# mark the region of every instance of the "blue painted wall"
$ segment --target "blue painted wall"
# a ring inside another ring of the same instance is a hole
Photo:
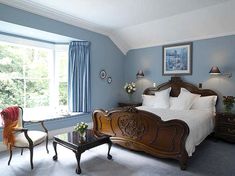
[[[1,4],[0,5],[0,20],[3,21],[12,23],[45,31],[62,35],[78,39],[90,41],[91,43],[91,87],[92,109],[99,108],[109,109],[113,107],[117,106],[117,103],[120,99],[120,91],[123,84],[124,77],[124,73],[121,71],[124,64],[124,55],[111,40],[107,36],[93,32],[47,18],[24,11]],[[57,121],[56,120],[54,124],[58,124],[58,128],[70,126],[75,122],[79,120],[85,120],[82,118],[77,118],[71,121],[65,120],[61,120]],[[108,84],[106,80],[100,80],[99,73],[101,69],[105,69],[108,75],[112,77],[112,83]],[[50,130],[55,129],[56,127],[53,123],[49,122],[46,124]],[[88,120],[86,121],[91,121],[91,115],[87,115]]]
[[[218,107],[220,109],[222,108],[221,101],[221,95],[231,95],[235,96],[235,35],[230,36],[220,37],[216,38],[203,40],[193,41],[193,71],[192,75],[187,76],[183,76],[183,79],[196,85],[199,83],[203,83],[203,88],[209,88],[215,90],[220,96]],[[151,86],[154,82],[158,85],[171,79],[169,76],[162,76],[162,46],[153,47],[131,50],[128,52],[124,63],[125,69],[125,74],[124,78],[126,82],[135,81],[139,89],[135,94],[135,101],[141,101],[141,94],[144,88]],[[221,72],[228,72],[233,74],[233,77],[229,79],[223,76],[217,77],[212,77],[208,74],[210,70],[213,65],[220,67],[219,68]],[[145,74],[144,79],[136,80],[135,75],[138,69],[143,69]],[[124,93],[123,99],[126,98]]]

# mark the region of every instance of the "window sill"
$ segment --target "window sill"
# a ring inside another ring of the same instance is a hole
[[[74,113],[64,114],[59,114],[49,115],[39,119],[32,119],[35,120],[39,120],[50,121],[63,119],[67,118],[71,118],[75,117],[82,116],[90,114],[91,113],[76,112],[72,112]],[[27,122],[27,119],[24,119],[25,122]],[[30,120],[32,120],[31,118]]]
[[[77,117],[85,116],[90,114],[91,113],[77,112],[71,112],[73,113],[65,114],[59,114],[49,115],[39,119],[30,119],[30,120],[25,119],[23,120],[27,123],[25,125],[29,124],[31,123],[26,121],[30,121],[34,120],[36,121],[38,120],[42,120],[46,122],[59,120],[72,118]],[[3,129],[2,125],[1,127],[0,125],[0,129]]]

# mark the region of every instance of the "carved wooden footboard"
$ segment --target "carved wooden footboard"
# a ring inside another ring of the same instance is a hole
[[[162,121],[160,117],[152,113],[134,108],[135,107],[128,107],[126,108],[113,110],[108,112],[101,110],[94,110],[93,115],[94,130],[97,134],[102,133],[110,135],[112,142],[120,145],[126,148],[138,151],[143,151],[150,154],[158,157],[167,158],[171,158],[179,160],[180,162],[181,169],[185,169],[188,157],[185,147],[185,142],[187,137],[189,133],[189,129],[186,123],[180,120]]]
[[[178,160],[180,163],[181,169],[186,169],[186,167],[188,156],[187,152],[185,148],[185,143],[187,138],[189,134],[189,129],[188,125],[184,122],[176,119],[168,121],[162,121],[160,117],[152,113],[134,108],[135,107],[127,107],[129,108],[115,109],[110,111],[96,110],[93,113],[93,118],[94,130],[98,135],[102,133],[110,135],[112,142],[116,143],[124,147],[135,150],[139,151],[143,151],[157,157],[168,158],[172,158]],[[179,94],[182,87],[193,93],[199,94],[202,96],[217,95],[214,91],[207,89],[200,89],[190,83],[184,82],[178,77],[173,77],[170,81],[162,84],[157,87],[153,87],[147,88],[143,93],[149,95],[154,95],[156,91],[160,91],[171,87],[170,97],[171,96],[176,98]]]

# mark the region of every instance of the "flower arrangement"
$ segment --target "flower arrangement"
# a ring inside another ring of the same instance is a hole
[[[233,107],[233,105],[235,102],[235,97],[231,96],[223,96],[223,102],[225,110],[225,112],[230,112]]]
[[[132,83],[126,83],[124,87],[124,90],[129,94],[133,94],[136,90],[136,86],[134,82],[130,82]]]
[[[87,128],[88,128],[88,124],[83,122],[79,122],[81,123],[77,123],[77,124],[74,129],[74,130],[79,132],[80,134],[84,134],[85,133]]]

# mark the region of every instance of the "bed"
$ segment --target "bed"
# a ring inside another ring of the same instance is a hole
[[[169,108],[162,108],[159,100],[160,108],[148,106],[144,102],[143,106],[137,107],[116,108],[109,111],[105,111],[101,109],[97,109],[93,111],[93,128],[96,134],[99,135],[106,134],[111,136],[112,142],[132,150],[145,152],[156,157],[165,158],[170,158],[178,160],[182,171],[186,169],[188,159],[195,150],[195,147],[201,143],[214,129],[214,117],[215,107],[217,100],[217,93],[208,89],[200,89],[189,83],[182,81],[180,77],[172,77],[171,80],[156,87],[147,88],[144,92],[142,96],[154,97],[160,93],[165,91],[169,91],[168,95],[169,97]],[[174,104],[174,101],[179,100],[185,90],[185,95],[191,95],[195,97],[189,109],[181,109],[181,105]],[[169,109],[176,105],[176,109]],[[209,108],[205,107],[209,104]],[[195,110],[191,108],[195,106]]]

